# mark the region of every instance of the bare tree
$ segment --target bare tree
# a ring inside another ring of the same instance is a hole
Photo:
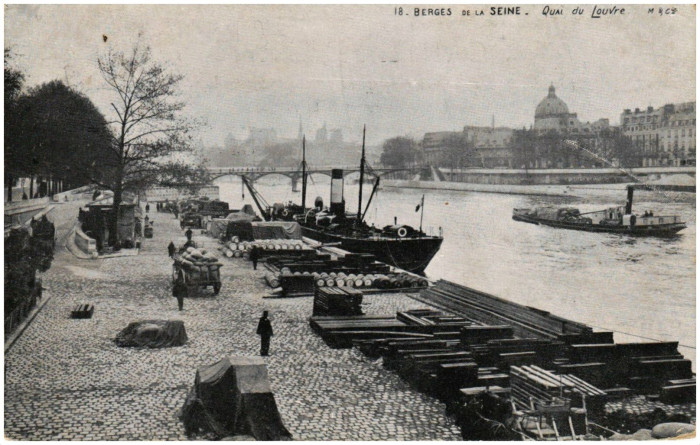
[[[109,122],[113,132],[113,142],[109,156],[96,168],[95,183],[114,192],[114,216],[110,230],[110,244],[115,244],[117,233],[117,215],[125,191],[135,192],[158,183],[166,177],[171,183],[176,172],[187,183],[189,173],[202,173],[195,167],[189,168],[182,154],[192,151],[189,134],[195,127],[194,123],[179,116],[185,105],[179,98],[178,88],[183,76],[169,73],[165,66],[152,60],[150,48],[137,43],[129,53],[109,52],[98,59],[99,69],[106,83],[117,98],[111,104],[116,119]]]

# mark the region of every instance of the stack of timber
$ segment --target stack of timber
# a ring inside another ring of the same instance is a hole
[[[548,312],[525,306],[479,291],[444,280],[439,280],[435,286],[423,290],[420,294],[419,300],[445,309],[470,319],[480,321],[488,325],[506,325],[511,327],[515,335],[522,337],[529,337],[549,339],[557,339],[562,336],[586,338],[594,334],[591,327],[556,316]]]
[[[385,339],[391,338],[396,339],[430,339],[432,335],[422,333],[393,317],[363,315],[343,317],[333,316],[313,316],[310,320],[311,328],[332,348],[351,348],[355,341],[380,338]]]
[[[314,295],[313,316],[348,316],[363,315],[361,306],[363,297],[362,292],[352,288],[344,287],[337,287],[333,288],[317,288]]]
[[[534,365],[532,366],[512,366],[510,370],[510,383],[512,399],[516,406],[526,409],[536,408],[540,406],[549,406],[555,403],[559,399],[565,399],[569,401],[572,407],[586,408],[593,412],[602,412],[607,398],[606,392],[573,375],[556,374]]]
[[[643,343],[606,344],[579,344],[571,345],[567,357],[569,361],[558,365],[559,371],[575,374],[580,377],[584,375],[593,383],[607,387],[627,387],[641,394],[662,394],[664,386],[675,386],[671,381],[685,381],[680,387],[665,390],[680,393],[685,391],[689,394],[695,392],[694,382],[686,381],[693,378],[690,360],[684,358],[678,351],[678,342],[645,342]],[[679,394],[678,398],[690,397]]]

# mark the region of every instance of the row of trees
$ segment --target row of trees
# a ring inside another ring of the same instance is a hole
[[[110,244],[116,243],[117,214],[125,192],[138,192],[154,185],[187,185],[193,187],[208,182],[208,175],[202,163],[193,163],[191,133],[197,126],[196,122],[183,118],[181,113],[185,105],[178,97],[182,76],[170,73],[163,65],[153,60],[150,48],[139,43],[128,53],[110,51],[97,59],[97,68],[113,97],[110,112],[106,118],[87,96],[57,80],[23,91],[24,74],[11,66],[10,51],[5,50],[5,181],[10,188],[16,177],[37,177],[63,181],[66,186],[94,185],[113,192],[114,202]]]
[[[508,147],[510,162],[513,168],[534,168],[541,167],[607,166],[613,164],[624,167],[635,167],[640,165],[640,153],[631,139],[615,129],[606,129],[595,135],[567,135],[554,132],[539,134],[532,130],[515,130]],[[484,166],[483,151],[478,148],[461,133],[455,133],[442,138],[440,145],[440,158],[436,163],[441,167],[463,168]],[[426,161],[424,151],[420,143],[409,137],[397,137],[384,141],[381,159],[382,165],[393,168],[408,168],[425,165]]]

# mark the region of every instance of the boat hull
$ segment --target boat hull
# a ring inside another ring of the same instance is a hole
[[[440,248],[443,240],[441,237],[393,238],[386,237],[372,238],[359,238],[336,234],[302,225],[302,232],[304,236],[323,243],[340,243],[339,247],[350,252],[372,254],[380,261],[414,273],[422,273]]]
[[[512,219],[517,221],[563,229],[603,233],[614,233],[635,236],[645,236],[668,237],[674,236],[680,231],[686,228],[685,223],[662,224],[650,226],[608,226],[596,224],[583,224],[552,220],[539,218],[524,214],[513,214]]]

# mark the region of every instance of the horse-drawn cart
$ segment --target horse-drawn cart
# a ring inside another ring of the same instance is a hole
[[[215,296],[218,294],[221,288],[221,284],[220,269],[222,265],[218,260],[212,261],[193,261],[193,258],[178,254],[174,256],[174,261],[172,273],[173,295],[177,296],[178,292],[181,292],[188,297],[200,296],[210,285]]]

